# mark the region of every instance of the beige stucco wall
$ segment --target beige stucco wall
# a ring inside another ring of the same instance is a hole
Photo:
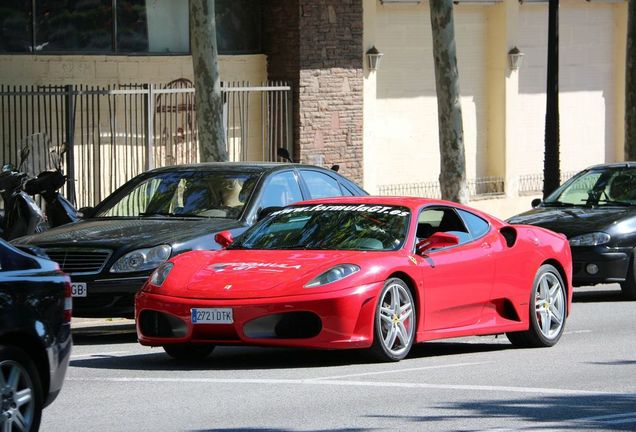
[[[68,55],[60,56],[38,55],[0,55],[0,83],[6,84],[53,85],[76,84],[99,85],[141,83],[164,83],[180,78],[192,79],[193,75],[191,56],[102,56]],[[221,79],[232,81],[250,81],[258,85],[267,79],[265,55],[238,55],[236,56],[221,56],[219,60]]]
[[[504,218],[529,208],[533,196],[518,195],[519,175],[543,173],[547,39],[547,3],[520,3],[516,0],[504,0],[498,4],[456,4],[454,11],[468,178],[498,176],[506,178],[506,197],[476,200],[470,204]],[[365,83],[365,188],[374,194],[381,185],[435,181],[439,173],[437,116],[430,22],[427,3],[382,5],[379,1],[365,0],[364,49],[375,45],[384,55],[378,72],[367,72]],[[625,2],[586,2],[575,0],[560,0],[560,116],[561,172],[577,171],[591,164],[622,159],[624,70],[626,7]],[[507,62],[507,51],[516,45],[525,55],[520,71],[510,71]]]

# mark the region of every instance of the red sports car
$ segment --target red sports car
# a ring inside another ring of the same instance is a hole
[[[182,360],[208,356],[216,345],[241,344],[335,349],[346,348],[366,348],[380,360],[396,361],[405,357],[415,342],[459,336],[505,333],[514,346],[545,347],[554,345],[562,335],[571,303],[571,253],[566,237],[538,227],[509,224],[471,208],[445,201],[400,197],[345,197],[307,201],[275,211],[234,240],[226,231],[215,238],[225,249],[214,251],[192,251],[172,258],[154,272],[136,297],[136,321],[139,340],[143,345],[162,346],[170,356]]]

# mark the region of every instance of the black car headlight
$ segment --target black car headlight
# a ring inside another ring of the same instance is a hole
[[[339,264],[324,272],[318,276],[314,278],[303,287],[308,288],[313,288],[318,287],[338,281],[347,277],[355,273],[360,270],[359,266],[352,264]]]
[[[594,232],[575,236],[569,239],[570,246],[593,246],[602,245],[607,243],[611,240],[611,236],[609,234],[602,232]]]
[[[157,267],[169,258],[171,253],[171,247],[168,245],[161,245],[155,247],[135,250],[126,254],[117,260],[110,270],[111,273],[118,273],[135,272],[153,269]]]

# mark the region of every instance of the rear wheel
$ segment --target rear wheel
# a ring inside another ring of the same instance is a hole
[[[530,301],[529,326],[529,331],[507,333],[507,337],[514,346],[521,347],[550,347],[557,343],[563,332],[567,315],[566,292],[565,285],[561,276],[557,269],[551,265],[546,264],[540,267],[535,277]]]
[[[0,346],[0,430],[7,431],[37,431],[40,423],[43,404],[43,392],[38,372],[33,362],[23,350],[12,347]]]
[[[374,324],[374,341],[370,351],[374,358],[383,361],[399,361],[407,356],[412,346],[415,337],[416,321],[416,311],[413,296],[408,287],[401,279],[391,278],[385,282],[384,286],[380,293],[378,304],[376,308]]]
[[[177,360],[199,360],[207,358],[211,354],[215,347],[214,345],[179,344],[163,345],[164,351],[171,357]]]

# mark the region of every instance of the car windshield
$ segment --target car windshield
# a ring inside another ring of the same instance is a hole
[[[221,218],[238,219],[258,179],[258,173],[242,173],[211,171],[193,171],[162,172],[145,179],[118,196],[111,197],[95,216],[100,217],[174,217]]]
[[[410,213],[407,207],[394,206],[348,204],[321,204],[308,206],[294,206],[279,210],[248,230],[227,249],[279,249],[368,250],[389,251],[398,249],[405,243]]]
[[[636,168],[628,167],[605,167],[584,171],[567,182],[548,197],[544,202],[544,206],[627,206],[636,205]]]

